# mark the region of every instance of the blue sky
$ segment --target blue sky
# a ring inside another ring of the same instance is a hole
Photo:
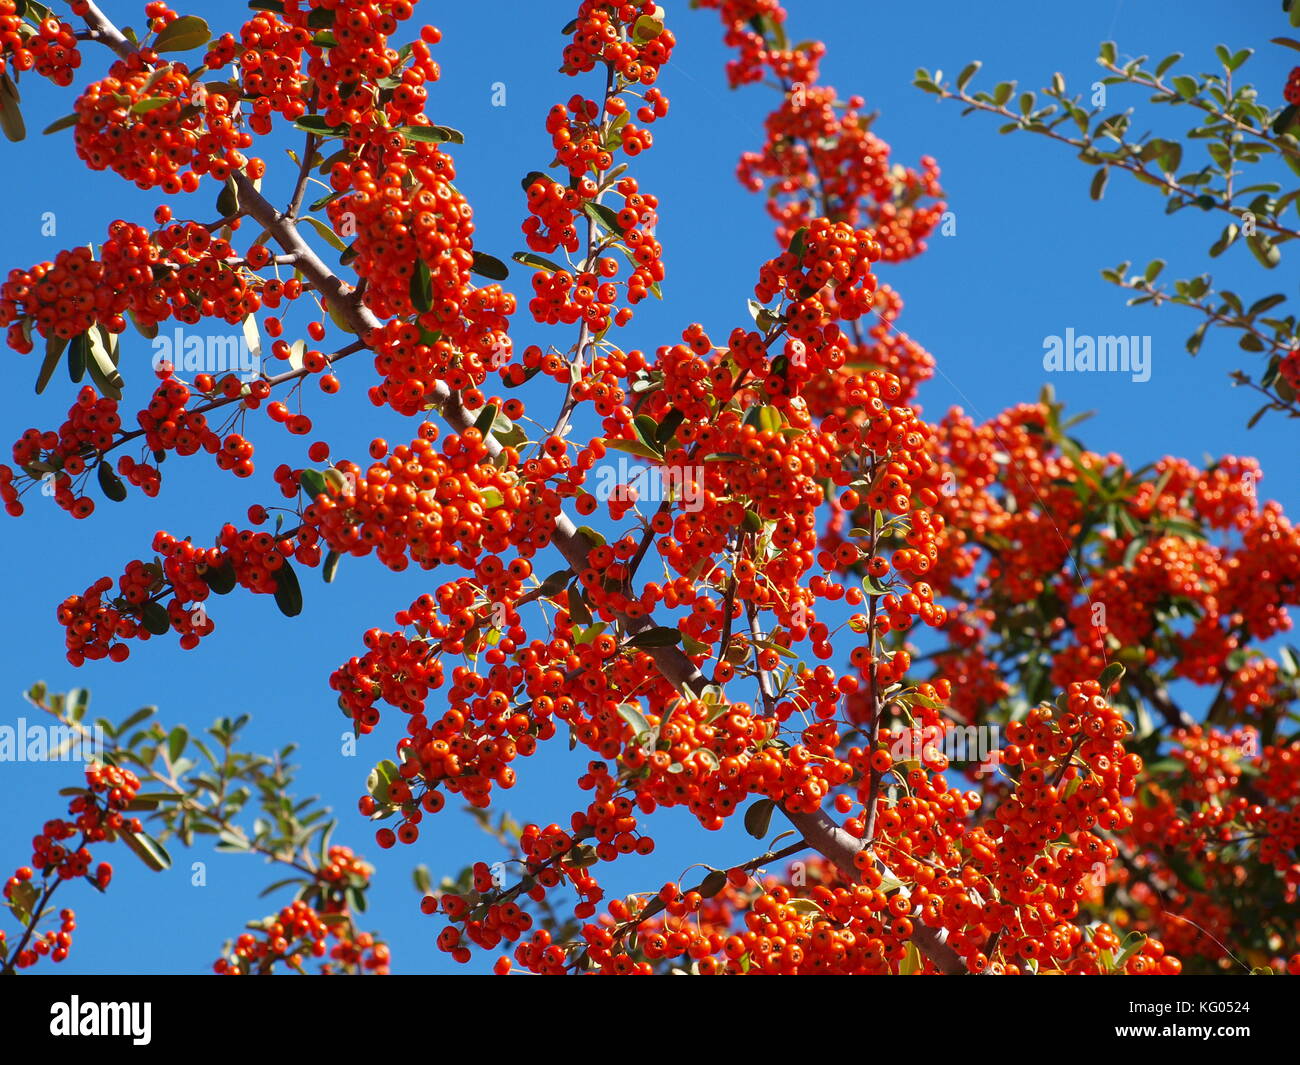
[[[1117,375],[1057,374],[1051,382],[1072,411],[1097,410],[1082,434],[1094,451],[1119,451],[1134,467],[1165,455],[1250,454],[1264,464],[1263,494],[1297,511],[1294,429],[1275,419],[1243,429],[1256,404],[1226,379],[1247,358],[1230,338],[1211,338],[1195,360],[1182,347],[1196,321],[1177,309],[1130,309],[1098,272],[1123,260],[1168,259],[1167,276],[1194,276],[1222,223],[1198,213],[1167,216],[1155,191],[1114,177],[1101,204],[1087,199],[1091,170],[1040,138],[996,135],[996,123],[937,102],[910,85],[916,66],[954,73],[978,57],[985,84],[1011,77],[1036,90],[1058,70],[1079,90],[1095,80],[1097,42],[1116,38],[1122,55],[1185,52],[1190,69],[1206,69],[1217,42],[1258,50],[1242,74],[1277,95],[1295,55],[1266,42],[1286,30],[1275,2],[1227,9],[1221,3],[1115,0],[1069,5],[1024,2],[888,5],[801,0],[789,4],[791,38],[829,41],[824,80],[865,99],[900,163],[935,155],[957,227],[915,262],[880,272],[907,301],[900,325],[937,356],[940,373],[921,392],[921,405],[934,418],[956,403],[981,419],[1040,394],[1044,337],[1060,333],[1151,334],[1152,378],[1141,385]],[[373,561],[345,559],[333,586],[305,571],[306,611],[296,619],[281,618],[269,598],[235,594],[211,607],[219,629],[198,651],[181,652],[169,638],[135,647],[127,664],[68,667],[53,609],[61,599],[146,552],[155,529],[204,540],[253,502],[275,499],[270,472],[280,460],[306,466],[306,441],[328,438],[336,456],[361,456],[371,436],[408,440],[412,426],[364,400],[374,371],[359,358],[345,364],[343,397],[329,403],[309,392],[317,432],[300,439],[257,421],[258,475],[239,482],[202,457],[167,460],[161,497],[107,503],[85,524],[38,502],[23,519],[0,522],[6,570],[2,724],[26,712],[18,694],[32,682],[93,689],[92,713],[119,719],[138,706],[156,703],[162,720],[198,729],[220,715],[253,714],[245,743],[258,751],[300,743],[300,795],[320,794],[342,817],[335,839],[363,852],[378,868],[369,918],[393,945],[395,972],[447,971],[433,941],[440,923],[420,915],[409,869],[423,861],[438,875],[498,852],[470,820],[451,809],[427,820],[418,845],[381,853],[355,809],[370,764],[391,754],[391,729],[363,742],[355,759],[339,755],[345,726],[326,683],[332,668],[361,649],[360,635],[446,576],[390,573]],[[656,149],[633,162],[643,189],[659,195],[668,276],[664,301],[643,303],[623,345],[654,349],[697,320],[719,338],[742,322],[758,266],[774,249],[762,203],[733,180],[736,158],[761,144],[761,123],[775,97],[760,86],[729,92],[717,13],[688,11],[683,0],[667,0],[669,22],[680,43],[661,83],[673,112],[655,127]],[[504,259],[523,246],[521,176],[552,158],[542,121],[550,104],[595,87],[556,74],[568,4],[437,4],[424,1],[415,19],[440,25],[443,80],[431,90],[431,117],[465,132],[456,181],[476,208],[477,246]],[[205,972],[224,940],[279,904],[256,894],[279,875],[252,858],[175,847],[172,872],[152,875],[126,852],[111,855],[119,873],[107,898],[79,888],[60,901],[79,910],[79,928],[64,972]],[[28,140],[4,146],[3,269],[50,259],[59,248],[101,240],[111,218],[146,221],[159,197],[78,166],[68,131],[42,138],[39,129],[71,110],[72,92],[24,78]],[[710,837],[680,811],[655,817],[656,855],[620,861],[605,877],[607,891],[654,889],[699,860],[725,866],[758,853],[738,825]],[[68,765],[0,764],[0,858],[6,870],[29,859],[31,835],[59,809],[58,788],[77,781]],[[572,781],[581,763],[560,744],[517,766],[521,784],[497,798],[518,820],[562,821],[585,800]],[[61,372],[43,397],[32,395],[39,359],[9,353],[7,387],[0,396],[0,435],[10,442],[29,426],[57,427],[76,391]],[[1215,264],[1216,279],[1257,297],[1296,282],[1289,259],[1265,279],[1240,245]],[[141,339],[122,338],[129,400],[145,387],[150,349]],[[273,171],[266,189],[283,200],[290,169],[278,142],[262,151]],[[184,7],[224,31],[243,6],[206,1]],[[519,344],[570,342],[519,314],[512,332]],[[108,65],[109,54],[87,46],[82,80]],[[120,23],[140,20],[137,4],[101,4]],[[191,860],[207,862],[207,888],[190,887]],[[41,215],[55,212],[58,234],[43,237]],[[214,194],[204,186],[194,213],[205,217]],[[492,106],[497,82],[505,83],[506,107]]]

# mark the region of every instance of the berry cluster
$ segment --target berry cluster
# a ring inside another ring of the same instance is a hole
[[[53,16],[44,18],[32,25],[25,21],[15,0],[0,0],[0,71],[8,63],[16,73],[31,70],[60,86],[70,85],[82,59],[74,29],[71,25]],[[78,4],[73,2],[74,13],[78,13]]]
[[[319,975],[370,973],[374,975],[388,975],[390,954],[388,946],[369,933],[351,934],[349,923],[328,921],[306,901],[296,900],[262,923],[257,930],[258,934],[246,931],[237,938],[229,954],[214,961],[213,970],[218,975],[271,974],[278,964],[299,973],[305,973],[305,964],[310,958],[325,959],[318,969]]]
[[[793,49],[780,47],[758,28],[765,26],[783,27],[788,15],[780,5],[780,0],[699,0],[698,7],[718,9],[725,28],[724,44],[740,52],[739,57],[728,61],[726,68],[729,84],[734,88],[744,84],[760,82],[770,69],[784,82],[810,84],[817,79],[820,62],[826,51],[826,46],[819,41],[808,42]]]
[[[83,595],[67,597],[57,610],[57,618],[66,631],[67,658],[74,665],[107,657],[119,662],[129,657],[128,639],[145,640],[174,630],[183,649],[192,649],[216,627],[202,606],[215,587],[227,591],[238,585],[256,594],[274,594],[280,589],[281,573],[291,557],[308,566],[320,563],[317,533],[308,527],[280,537],[226,525],[222,528],[214,548],[202,548],[160,530],[151,545],[159,557],[151,562],[136,560],[128,564],[117,583],[119,594],[106,602],[104,596],[114,588],[112,578],[104,577],[92,584]]]
[[[390,956],[388,945],[371,934],[357,931],[351,911],[353,902],[369,885],[374,869],[346,846],[331,845],[309,883],[300,890],[298,899],[254,926],[256,933],[243,933],[212,966],[218,975],[270,974],[279,964],[302,974],[309,958],[323,959],[317,971],[320,975],[361,974],[388,975]]]
[[[50,478],[53,498],[58,505],[78,518],[88,517],[94,510],[94,501],[85,495],[78,496],[73,489],[73,480],[87,471],[87,456],[98,456],[110,447],[120,426],[117,401],[101,397],[89,386],[83,386],[65,421],[57,433],[28,429],[13,446],[13,463],[34,479]],[[23,511],[10,467],[0,467],[0,497],[11,515],[20,515]]]
[[[251,101],[251,113],[248,117],[249,128],[256,134],[263,135],[271,131],[273,112],[293,121],[305,114],[309,101],[307,97],[308,78],[302,69],[302,52],[312,47],[313,34],[306,26],[291,26],[272,11],[258,11],[241,27],[239,37],[228,33],[212,42],[205,57],[205,66],[212,70],[223,69],[237,58],[243,96]]]
[[[768,190],[767,210],[777,224],[776,238],[781,246],[790,247],[798,232],[820,216],[856,228],[870,224],[877,257],[891,264],[918,256],[944,212],[935,160],[925,156],[918,170],[891,162],[889,145],[870,131],[871,117],[863,113],[864,100],[855,96],[842,103],[833,88],[816,84],[825,48],[820,42],[803,42],[791,48],[784,41],[785,12],[776,0],[704,0],[700,5],[718,9],[726,30],[725,42],[741,54],[727,65],[732,87],[774,76],[784,93],[780,106],[767,118],[764,150],[744,154],[737,169],[740,182],[753,191]],[[899,375],[907,399],[933,372],[933,358],[893,325],[903,305],[895,292],[881,288],[872,307],[880,320],[866,332],[854,323],[845,369],[882,368]],[[852,387],[843,372],[821,375],[809,399],[816,413],[844,408],[843,390]],[[853,323],[860,315],[856,313],[844,316]]]
[[[374,441],[370,452],[378,461],[364,471],[350,462],[337,464],[342,476],[335,493],[318,496],[303,516],[332,550],[361,557],[373,551],[386,566],[401,571],[413,560],[427,570],[441,563],[473,565],[479,551],[504,549],[513,524],[512,505],[522,504],[521,493],[508,472],[483,462],[488,452],[481,433],[475,429],[443,439],[441,451],[434,445],[434,432],[398,447],[386,458],[386,443]]]
[[[611,2],[607,0],[583,0],[572,24],[572,41],[565,47],[563,72],[574,75],[592,71],[598,62],[608,64],[626,83],[654,84],[662,67],[669,61],[676,41],[672,32],[664,27],[662,10],[654,0],[633,0],[629,2]]]
[[[111,334],[124,331],[128,312],[144,330],[172,317],[190,325],[214,316],[235,325],[263,306],[276,307],[282,299],[296,300],[303,290],[297,279],[282,282],[257,276],[235,255],[228,239],[214,237],[207,225],[175,222],[152,233],[144,227],[119,220],[111,223],[97,259],[88,246],[59,252],[54,261],[38,264],[27,270],[12,270],[0,290],[0,322],[9,326],[10,340],[22,343],[18,350],[31,351],[31,341],[22,342],[24,320],[43,337],[73,338],[99,323]],[[165,221],[172,216],[164,206],[155,215]],[[248,267],[256,260],[255,247],[249,252]]]
[[[252,134],[241,130],[238,87],[195,82],[185,63],[160,64],[157,56],[146,48],[114,63],[107,78],[92,83],[76,101],[76,147],[79,157],[93,170],[110,169],[144,189],[160,188],[170,194],[197,189],[202,174],[224,182],[233,172],[243,171],[255,179],[264,172],[264,164],[243,154],[252,143]]]
[[[99,863],[92,874],[90,844],[117,839],[123,833],[138,833],[143,829],[139,819],[125,816],[140,788],[140,781],[130,770],[93,763],[85,769],[86,789],[77,792],[68,803],[68,816],[47,821],[34,839],[30,866],[20,867],[5,883],[2,895],[10,907],[30,914],[33,922],[40,916],[38,909],[45,901],[41,894],[50,892],[57,883],[83,878],[102,891],[108,887],[114,871],[108,862]],[[12,959],[16,968],[28,968],[45,956],[58,963],[68,958],[76,917],[70,908],[60,911],[60,927],[37,936]],[[0,953],[3,953],[3,938],[0,934]],[[69,842],[79,837],[79,845]]]

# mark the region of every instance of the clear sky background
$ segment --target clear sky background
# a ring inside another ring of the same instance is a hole
[[[1153,368],[1145,384],[1115,374],[1056,374],[1052,383],[1071,411],[1098,411],[1081,433],[1092,450],[1119,452],[1135,467],[1164,456],[1256,455],[1266,472],[1260,493],[1297,511],[1295,429],[1277,418],[1243,428],[1257,405],[1226,376],[1251,357],[1212,335],[1196,360],[1182,346],[1196,319],[1177,308],[1130,308],[1098,271],[1124,260],[1168,259],[1167,277],[1196,275],[1223,221],[1195,211],[1166,216],[1156,191],[1114,176],[1101,204],[1087,198],[1092,170],[1041,137],[997,135],[995,122],[940,103],[910,85],[918,65],[954,74],[973,58],[985,61],[978,85],[1013,78],[1036,90],[1058,70],[1080,91],[1097,78],[1097,44],[1113,37],[1122,56],[1182,51],[1191,70],[1209,69],[1215,43],[1257,49],[1242,74],[1276,99],[1296,55],[1266,42],[1288,32],[1278,4],[1159,0],[897,4],[791,0],[789,36],[829,42],[823,80],[865,98],[900,163],[935,155],[958,228],[914,262],[880,271],[907,301],[900,325],[937,356],[940,371],[920,395],[930,417],[959,404],[982,420],[1041,391],[1043,337],[1063,332],[1152,335]],[[408,440],[413,426],[364,399],[374,371],[360,355],[343,366],[344,395],[331,403],[310,389],[313,436],[295,439],[261,419],[250,420],[259,470],[249,483],[219,472],[207,456],[167,459],[161,497],[99,504],[87,523],[34,499],[25,518],[0,520],[5,586],[0,724],[28,712],[19,695],[32,682],[93,689],[91,714],[119,719],[140,705],[157,704],[161,720],[199,729],[221,715],[253,714],[244,744],[261,752],[300,743],[300,795],[320,795],[342,818],[334,840],[353,846],[377,866],[369,923],[392,943],[395,973],[449,970],[433,941],[441,922],[420,915],[409,869],[422,861],[438,876],[499,855],[493,843],[453,807],[426,821],[418,844],[381,853],[355,807],[370,765],[392,754],[396,710],[353,759],[339,754],[345,721],[326,683],[332,669],[361,650],[361,634],[452,574],[391,573],[372,560],[345,559],[333,586],[302,570],[307,609],[296,620],[281,617],[269,598],[237,593],[210,605],[218,630],[195,652],[181,652],[170,637],[134,646],[128,663],[69,667],[54,613],[58,601],[148,552],[157,528],[208,543],[224,520],[242,521],[247,504],[277,499],[270,473],[281,460],[305,466],[307,441],[328,438],[337,457],[361,457],[371,436]],[[620,342],[652,351],[696,320],[722,339],[746,314],[758,266],[775,247],[761,201],[734,182],[736,158],[762,144],[761,122],[777,98],[759,85],[729,92],[718,15],[665,0],[679,46],[659,85],[672,100],[672,114],[654,127],[656,149],[632,162],[644,190],[659,195],[667,270],[664,302],[646,301]],[[542,125],[547,108],[577,91],[595,94],[594,78],[572,80],[556,74],[572,4],[494,0],[466,5],[423,1],[413,23],[433,22],[445,32],[429,114],[467,134],[454,153],[460,186],[476,208],[477,246],[505,260],[523,246],[521,177],[553,157]],[[152,875],[124,849],[100,848],[119,872],[106,898],[81,885],[59,894],[79,912],[79,926],[65,972],[206,972],[224,941],[289,898],[256,896],[279,875],[255,858],[173,846],[173,870]],[[111,173],[88,173],[75,158],[70,131],[42,137],[38,131],[71,109],[73,93],[30,76],[22,81],[29,139],[0,146],[3,270],[51,259],[58,249],[101,240],[115,216],[145,222],[162,196],[140,192]],[[679,810],[652,818],[659,851],[603,871],[607,892],[655,889],[697,861],[725,867],[759,852],[738,824],[711,836]],[[0,763],[0,876],[30,859],[30,837],[62,808],[58,788],[79,782],[75,766]],[[563,821],[586,800],[573,781],[586,757],[561,742],[516,766],[521,785],[496,799],[519,820]],[[61,370],[42,398],[31,391],[40,359],[7,352],[0,435],[10,442],[29,426],[58,427],[76,391]],[[1294,251],[1266,278],[1240,244],[1215,264],[1215,279],[1253,298],[1276,290],[1295,296]],[[150,347],[131,332],[122,339],[128,410],[147,386]],[[216,32],[236,29],[243,4],[206,0],[180,9],[207,17]],[[283,203],[291,176],[281,146],[265,146],[271,198]],[[532,325],[524,309],[514,320],[515,343],[570,343],[572,338]],[[1134,126],[1180,134],[1192,121],[1167,126],[1169,108],[1148,109]],[[110,53],[87,45],[78,86],[108,67]],[[107,0],[101,6],[119,23],[141,24],[140,5]],[[189,886],[192,860],[207,862],[207,888]],[[214,192],[204,185],[194,215],[208,217]],[[42,215],[55,212],[57,235],[42,236]],[[510,284],[523,295],[527,273],[516,266]],[[497,82],[505,83],[506,107],[492,106]],[[1113,95],[1113,109],[1146,101]]]

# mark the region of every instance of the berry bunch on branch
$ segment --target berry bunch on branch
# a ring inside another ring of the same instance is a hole
[[[921,254],[945,210],[936,162],[895,163],[864,102],[821,82],[822,43],[789,43],[786,12],[772,0],[696,0],[721,18],[732,88],[762,83],[777,92],[761,145],[738,162],[740,184],[764,196],[776,243],[766,261],[742,265],[754,294],[713,332],[694,322],[654,346],[631,347],[641,304],[673,294],[660,215],[675,208],[635,173],[671,108],[665,91],[680,29],[653,0],[581,0],[557,50],[568,96],[539,111],[555,157],[521,162],[518,252],[477,248],[474,210],[455,180],[460,131],[437,121],[440,31],[412,25],[409,0],[257,0],[243,25],[214,38],[204,21],[150,2],[144,33],[126,33],[89,0],[75,0],[73,41],[106,45],[114,57],[64,119],[82,162],[168,196],[149,224],[113,220],[107,240],[7,274],[0,301],[11,349],[39,356],[38,392],[65,366],[80,392],[59,429],[27,429],[0,471],[0,497],[16,517],[42,494],[84,519],[97,495],[158,497],[198,452],[257,486],[256,435],[314,436],[313,411],[350,381],[410,430],[349,457],[315,438],[277,467],[241,519],[212,530],[155,531],[149,549],[56,605],[71,665],[120,662],[153,638],[199,649],[223,621],[215,596],[266,595],[290,618],[306,610],[301,572],[367,564],[430,573],[427,591],[358,634],[356,654],[334,667],[327,686],[358,742],[382,745],[357,804],[377,843],[445,863],[425,822],[466,804],[503,853],[439,882],[419,867],[420,905],[450,959],[536,973],[1139,973],[1297,968],[1297,756],[1288,725],[1298,663],[1261,647],[1288,628],[1300,577],[1300,540],[1277,506],[1257,499],[1258,466],[1232,456],[1204,470],[1172,458],[1140,471],[1083,448],[1050,393],[980,426],[957,409],[936,423],[915,404],[935,359],[899,328],[904,301],[881,274]],[[82,850],[118,838],[155,866],[166,852],[131,815],[146,809],[185,844],[196,831],[290,867],[295,897],[226,947],[217,972],[387,971],[388,947],[356,925],[371,867],[317,833],[325,814],[238,830],[228,796],[184,751],[229,765],[187,734],[128,723],[75,799],[5,894],[24,931],[6,966],[65,950],[68,931],[34,932],[62,879],[105,880]],[[753,836],[754,858],[611,895],[609,866],[655,853],[655,812],[680,806],[704,829]],[[142,410],[122,406],[135,377],[136,338],[216,319],[239,329],[258,363],[243,373],[161,359]],[[541,749],[568,746],[584,803],[525,824],[492,815]],[[268,197],[258,137],[300,137],[283,206]],[[281,760],[234,763],[265,797],[288,786]],[[1167,688],[1175,678],[1217,690],[1199,718],[1177,705]],[[73,60],[38,26],[51,79]],[[240,723],[222,722],[210,733],[227,751]],[[30,0],[7,15],[32,25]]]

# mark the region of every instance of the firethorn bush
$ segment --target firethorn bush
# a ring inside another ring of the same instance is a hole
[[[321,665],[320,680],[374,765],[356,801],[379,849],[409,847],[432,942],[455,962],[547,974],[1161,974],[1300,970],[1300,753],[1294,726],[1300,659],[1280,643],[1300,598],[1300,531],[1259,492],[1259,464],[1232,454],[1197,465],[1171,455],[1141,468],[1086,448],[1051,390],[985,421],[957,409],[932,419],[915,402],[937,360],[899,327],[905,305],[889,271],[922,254],[946,207],[935,158],[900,163],[876,132],[866,101],[823,82],[824,43],[790,41],[787,12],[773,0],[694,0],[695,15],[641,0],[580,0],[554,48],[558,99],[535,107],[555,155],[521,162],[518,199],[494,206],[518,222],[520,250],[502,258],[476,245],[475,208],[455,183],[460,131],[438,122],[441,36],[406,0],[259,0],[222,32],[156,1],[130,34],[88,0],[71,0],[66,21],[31,0],[0,0],[0,117],[10,138],[23,135],[15,79],[31,70],[60,86],[90,75],[64,120],[79,164],[160,196],[152,217],[112,219],[97,239],[4,275],[0,318],[43,392],[63,366],[76,389],[62,425],[21,429],[0,472],[0,498],[14,520],[45,494],[74,519],[104,520],[100,499],[155,498],[202,453],[250,487],[248,511],[213,529],[174,513],[125,561],[61,566],[49,604],[74,668],[195,649],[222,624],[221,596],[266,595],[289,617],[303,612],[306,571],[331,581],[341,563],[428,572],[423,593],[357,634],[351,658]],[[265,757],[241,749],[242,717],[195,734],[143,712],[89,723],[85,690],[58,695],[37,684],[27,698],[73,741],[98,736],[101,754],[70,787],[3,889],[15,928],[0,934],[4,972],[66,959],[73,941],[72,881],[111,891],[113,851],[164,869],[176,844],[255,853],[284,869],[273,911],[232,936],[212,965],[216,973],[387,973],[390,946],[361,923],[374,868],[332,837],[326,809],[290,798],[292,748]],[[677,209],[636,173],[672,108],[664,87],[686,21],[724,36],[729,88],[771,94],[772,110],[735,168],[739,185],[762,199],[774,240],[765,261],[723,265],[752,280],[752,297],[720,332],[690,321],[649,349],[625,346],[642,305],[673,296],[659,217]],[[667,808],[756,839],[752,861],[659,878],[624,896],[601,886],[611,862],[655,854],[655,813]],[[134,362],[130,336],[216,321],[238,328],[262,361],[252,374]],[[350,456],[317,437],[312,418],[348,384],[407,428]],[[536,753],[566,746],[584,802],[518,823],[505,807]],[[434,880],[436,825],[464,806],[494,840],[480,861]],[[1087,141],[1097,166],[1135,170],[1174,151],[1165,141],[1103,152]],[[271,133],[295,137],[283,204],[265,194]],[[1258,141],[1262,121],[1174,83],[1172,91]],[[300,436],[301,465],[260,462],[255,439]],[[1247,333],[1294,346],[1294,319],[1264,319],[1257,304]],[[1262,390],[1287,405],[1288,357],[1275,353]],[[1164,93],[1164,69],[1115,68],[1111,75]],[[1164,183],[1169,197],[1213,196],[1203,174]],[[1273,143],[1294,156],[1295,85]],[[1001,114],[1010,93],[961,99]],[[1060,122],[1031,112],[1021,126],[1050,134]],[[1252,238],[1265,260],[1290,233]]]

